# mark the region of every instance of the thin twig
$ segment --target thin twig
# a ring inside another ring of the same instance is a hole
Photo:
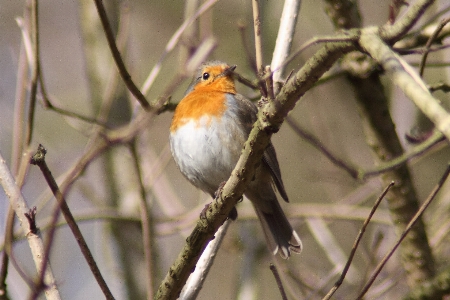
[[[25,35],[23,32],[24,29],[22,25],[21,29],[22,31],[22,41],[20,49],[18,70],[17,73],[17,78],[15,94],[13,125],[12,139],[11,162],[11,170],[14,175],[17,175],[19,163],[22,158],[23,148],[23,141],[25,118],[26,97],[27,91],[28,69],[29,63],[26,57],[25,40],[24,42]],[[22,22],[27,22],[26,20]]]
[[[287,300],[288,299],[285,291],[280,277],[275,265],[271,264],[270,265],[270,269],[272,272],[276,281],[277,285],[281,295],[281,297],[283,300]]]
[[[373,169],[365,170],[360,170],[352,166],[348,163],[335,156],[329,149],[314,136],[301,127],[295,120],[288,116],[286,119],[287,124],[300,136],[307,141],[313,146],[322,152],[332,163],[346,171],[351,176],[356,179],[365,179],[382,174],[386,172],[397,168],[412,159],[424,153],[439,143],[445,140],[444,136],[440,131],[436,130],[426,140],[410,149],[410,150],[395,158],[386,162],[381,163],[380,165]]]
[[[105,281],[98,267],[76,222],[65,199],[47,165],[45,159],[46,150],[40,145],[37,152],[32,158],[31,163],[36,165],[41,169],[42,173],[59,204],[62,212],[80,248],[82,253],[86,260],[103,293],[107,299],[114,299],[114,298]]]
[[[106,12],[102,2],[102,0],[95,0],[96,7],[108,42],[112,55],[117,66],[120,74],[124,82],[128,89],[136,98],[142,107],[146,110],[150,110],[151,106],[145,97],[134,83],[131,78],[131,77],[126,68],[116,44],[114,36],[108,20]]]
[[[388,23],[383,26],[379,28],[379,34],[380,38],[392,44],[404,36],[417,22],[424,14],[427,9],[436,1],[433,0],[420,0],[411,5],[410,5],[408,9],[401,19],[396,21],[393,25]]]
[[[341,285],[344,280],[347,273],[349,269],[359,244],[372,217],[376,211],[379,205],[389,190],[394,184],[392,181],[385,189],[378,199],[377,199],[370,212],[367,218],[364,222],[354,243],[349,257],[347,262],[343,270],[339,279],[332,288],[322,300],[328,300],[332,297],[335,292]]]
[[[197,12],[188,19],[184,21],[173,35],[167,44],[165,48],[163,53],[151,71],[144,83],[142,87],[143,94],[148,94],[148,93],[160,71],[162,66],[163,62],[169,53],[173,50],[180,40],[182,34],[186,29],[190,25],[201,15],[210,9],[218,0],[208,0],[200,6]]]
[[[32,73],[30,91],[29,105],[26,135],[25,142],[27,146],[30,145],[32,139],[34,124],[35,107],[37,91],[39,72],[39,39],[38,16],[38,0],[31,0],[31,36],[33,51],[33,59],[31,64],[32,68]]]
[[[262,38],[262,30],[260,14],[260,5],[259,0],[252,0],[253,18],[255,44],[255,46],[256,69],[258,78],[262,78],[265,74],[264,75],[263,61]],[[267,98],[267,90],[265,84],[262,79],[259,83],[259,88],[262,96]]]
[[[424,31],[426,31],[427,27],[433,23],[435,22],[435,20],[444,15],[449,11],[450,11],[450,5],[448,5],[448,6],[441,9],[421,24],[413,31],[410,32],[403,37],[403,39],[407,39],[411,37],[418,37],[420,40],[420,37],[424,36]],[[426,33],[425,36],[427,35]]]
[[[419,73],[422,78],[423,75],[425,66],[429,51],[432,45],[432,44],[438,36],[439,34],[446,24],[450,22],[450,18],[446,18],[440,22],[438,26],[428,40],[425,46],[424,52],[420,63]]]
[[[301,53],[307,49],[312,46],[317,45],[324,43],[332,43],[349,42],[353,42],[357,41],[358,36],[338,35],[334,35],[336,36],[328,36],[317,38],[316,37],[312,38],[303,44],[296,50],[290,55],[286,58],[284,62],[278,66],[272,69],[272,73],[276,72],[283,68],[288,64],[296,57]]]
[[[430,49],[419,48],[411,49],[393,48],[398,54],[403,55],[422,54],[426,52],[431,53],[432,53],[444,50],[450,48],[450,45],[448,44],[444,44],[442,45],[435,46],[428,48]],[[410,62],[413,63],[415,62]]]
[[[137,151],[136,147],[137,147],[135,139],[130,143],[130,149],[133,157],[134,167],[136,171],[137,175],[139,179],[140,199],[140,214],[142,233],[142,239],[144,252],[146,276],[145,277],[145,281],[147,292],[147,298],[149,299],[154,295],[153,288],[153,274],[155,274],[155,269],[153,263],[153,248],[152,241],[154,238],[153,222],[149,205],[147,203],[146,191],[144,185]]]
[[[238,73],[233,71],[233,77],[238,81],[244,85],[254,90],[258,90],[259,89],[258,85]]]
[[[370,177],[379,175],[386,172],[397,168],[408,161],[425,153],[437,144],[446,140],[443,134],[439,130],[434,130],[431,135],[425,140],[419,144],[416,145],[401,155],[389,161],[381,163],[375,168],[371,170],[364,171],[360,171],[357,178],[365,179]]]
[[[186,64],[180,68],[178,72],[173,79],[169,82],[159,98],[158,99],[153,106],[154,106],[158,114],[168,110],[175,110],[176,104],[170,102],[170,98],[173,93],[180,85],[182,81],[193,74],[198,68],[207,58],[215,48],[217,44],[216,40],[212,37],[208,37],[203,40],[201,44],[197,47],[196,51],[192,54]]]
[[[252,0],[253,20],[254,29],[255,45],[256,68],[257,71],[259,76],[263,75],[263,65],[262,42],[262,30],[260,14],[260,7],[259,0]]]
[[[106,123],[108,119],[112,105],[114,101],[117,97],[119,77],[117,73],[112,70],[115,66],[110,66],[111,70],[109,77],[106,81],[105,88],[101,96],[101,105],[96,118],[100,123]],[[125,1],[120,6],[120,15],[118,27],[117,31],[116,42],[118,48],[121,53],[125,53],[127,48],[126,46],[129,38],[130,26],[131,19],[130,8],[128,7],[129,3]],[[92,76],[96,76],[94,73]]]
[[[391,48],[379,37],[378,32],[375,28],[369,28],[365,33],[361,35],[360,44],[364,50],[368,52],[372,57],[380,63],[393,81],[393,83],[401,89],[435,125],[447,138],[450,138],[450,126],[448,126],[450,117],[446,109],[442,107],[439,100],[431,95],[426,85],[414,69],[399,56],[393,52]]]
[[[25,219],[25,215],[30,211],[21,193],[20,189],[17,185],[14,178],[10,172],[6,165],[6,162],[0,152],[0,183],[5,191],[5,193],[8,197],[10,201],[10,205],[14,208],[24,233],[25,233],[31,250],[33,259],[38,273],[41,271],[42,261],[44,257],[44,249],[42,240],[39,234],[34,234],[31,230],[29,222]],[[50,265],[48,265],[45,271],[45,283],[47,287],[45,291],[47,299],[60,299],[60,295]]]
[[[430,92],[441,91],[445,93],[446,93],[450,92],[450,85],[446,83],[441,83],[443,82],[432,85],[429,85],[428,87],[430,91]]]
[[[39,80],[39,84],[41,89],[42,99],[42,104],[44,108],[48,109],[65,116],[77,119],[93,124],[99,125],[104,127],[108,126],[104,123],[94,118],[85,116],[72,111],[66,110],[56,106],[50,101],[50,97],[48,95],[46,91],[45,86],[43,81],[42,70],[40,70]]]
[[[311,217],[324,218],[331,220],[356,221],[364,221],[366,217],[370,212],[368,208],[358,206],[338,204],[337,205],[323,204],[291,204],[289,218],[309,218]],[[170,236],[181,232],[192,227],[193,223],[198,219],[198,212],[205,206],[202,204],[197,206],[185,213],[162,219],[156,219],[155,234],[158,236]],[[110,209],[99,209],[94,211],[89,211],[78,213],[75,217],[76,223],[97,221],[128,222],[139,224],[141,220],[139,216],[120,213],[116,210]],[[386,225],[392,224],[389,214],[386,210],[378,210],[378,214],[372,218],[371,222]],[[245,209],[241,208],[239,212],[239,221],[254,220],[256,217],[251,208]],[[42,220],[42,224],[39,228],[41,232],[46,232],[51,226],[51,218]],[[66,220],[59,220],[56,226],[60,227],[68,225]],[[20,231],[14,232],[14,240],[21,240]],[[6,244],[0,244],[0,251],[6,248]]]
[[[356,178],[358,177],[359,171],[355,168],[349,165],[344,161],[338,158],[330,151],[315,137],[310,133],[306,131],[292,118],[288,116],[286,119],[286,123],[289,124],[292,129],[300,136],[309,142],[313,146],[321,151],[332,163],[345,170],[351,177]]]
[[[396,243],[388,253],[384,257],[375,270],[372,274],[368,281],[363,288],[357,299],[362,299],[372,285],[375,280],[381,271],[388,261],[392,256],[400,244],[409,232],[416,222],[422,215],[425,210],[434,199],[442,187],[450,173],[450,165],[448,165],[447,168],[441,178],[428,197],[414,216],[408,224],[407,226]]]

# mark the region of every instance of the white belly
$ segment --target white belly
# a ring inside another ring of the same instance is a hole
[[[244,132],[240,130],[233,120],[227,121],[223,117],[220,122],[216,117],[203,116],[198,122],[190,121],[180,127],[170,135],[171,150],[174,158],[179,168],[186,178],[199,188],[212,195],[217,189],[220,184],[228,179],[241,153],[242,148],[246,138]]]

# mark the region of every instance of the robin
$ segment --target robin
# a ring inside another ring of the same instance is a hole
[[[178,105],[175,111],[170,128],[170,144],[173,157],[182,174],[195,186],[213,197],[220,185],[229,178],[240,156],[244,144],[257,117],[257,108],[252,102],[236,92],[233,74],[235,67],[219,61],[212,61],[201,64],[183,98]],[[262,162],[256,171],[255,177],[250,183],[244,194],[252,203],[262,226],[269,248],[275,256],[278,252],[282,258],[288,258],[291,252],[300,253],[302,249],[302,243],[297,233],[293,229],[282,210],[274,190],[274,185],[283,199],[288,203],[288,198],[282,180],[279,166],[273,145],[269,144],[263,155]]]

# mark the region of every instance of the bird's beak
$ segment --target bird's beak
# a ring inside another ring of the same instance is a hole
[[[236,65],[232,65],[234,66],[230,66],[223,71],[221,75],[220,73],[220,76],[228,76],[232,74],[236,67]]]

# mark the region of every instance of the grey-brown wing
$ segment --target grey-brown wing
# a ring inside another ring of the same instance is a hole
[[[263,156],[262,163],[266,165],[270,171],[275,184],[280,194],[285,201],[289,202],[287,194],[281,177],[281,173],[278,162],[276,154],[275,149],[271,143],[266,149]],[[239,120],[246,129],[247,131],[247,136],[250,132],[253,124],[256,120],[257,109],[255,105],[249,100],[239,94],[234,95],[234,96],[238,103],[238,106],[241,112],[238,115],[240,116]]]
[[[268,147],[266,149],[263,156],[263,162],[267,165],[271,172],[273,179],[278,190],[283,199],[287,202],[289,202],[289,200],[282,180],[281,173],[274,146],[273,146],[271,142]]]

